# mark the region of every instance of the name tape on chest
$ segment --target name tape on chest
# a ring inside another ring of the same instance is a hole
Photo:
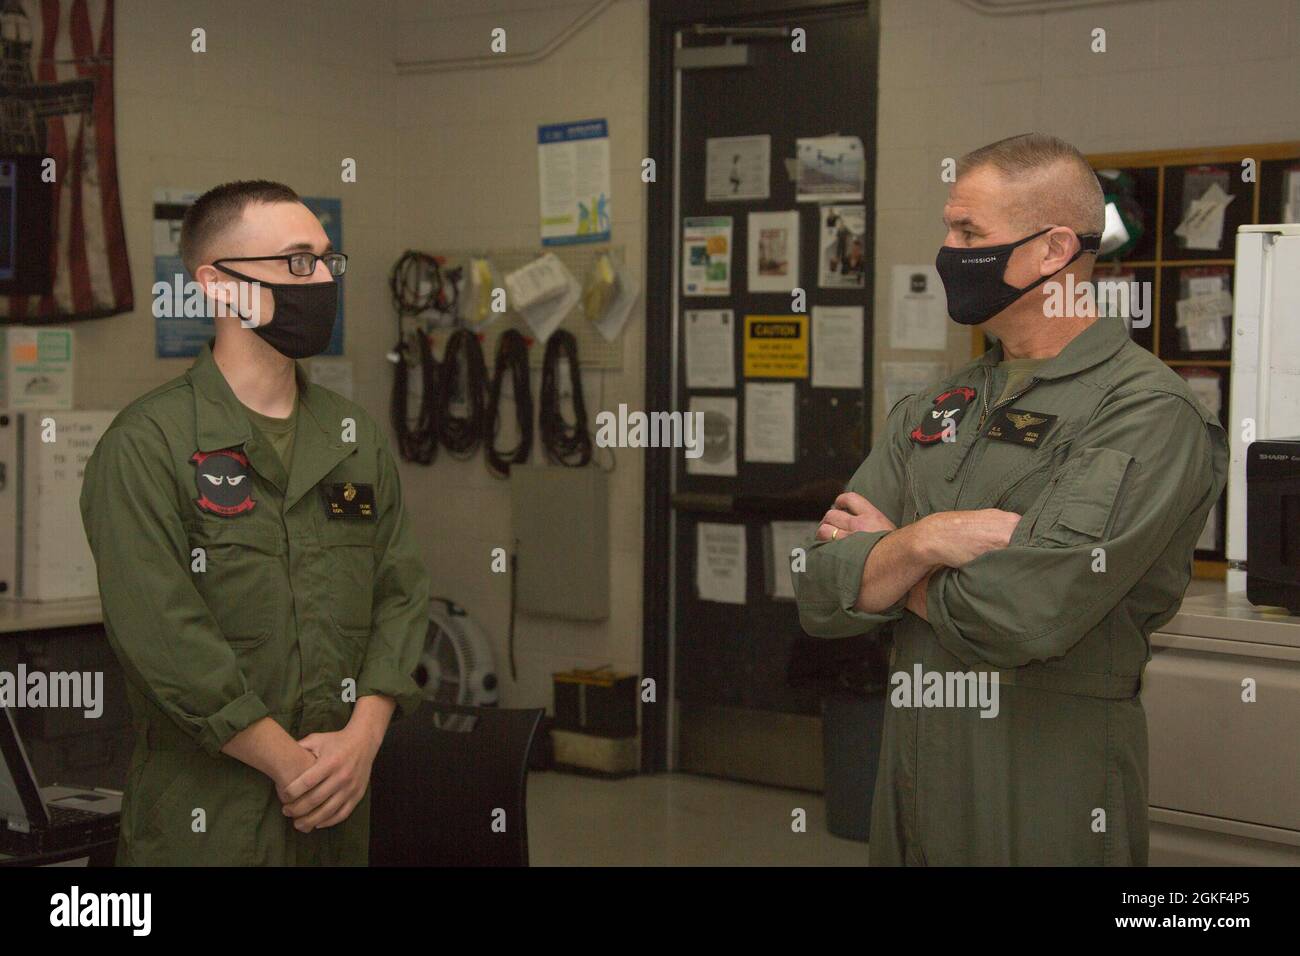
[[[1015,408],[1003,408],[994,413],[984,434],[987,438],[1036,448],[1040,447],[1047,434],[1051,431],[1059,416]]]
[[[320,490],[327,517],[332,519],[355,518],[373,521],[376,517],[375,496],[373,485],[362,483],[343,482],[321,485]]]

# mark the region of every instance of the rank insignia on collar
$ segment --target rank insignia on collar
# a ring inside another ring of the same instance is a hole
[[[1054,425],[1059,416],[1013,408],[1005,408],[997,411],[991,418],[984,435],[988,438],[1037,448]]]
[[[210,452],[195,451],[190,460],[196,467],[196,481],[200,496],[194,501],[201,510],[225,516],[233,516],[249,512],[257,502],[251,498],[251,482],[248,459],[240,450],[231,448]]]
[[[946,430],[951,428],[949,435],[955,435],[957,425],[976,396],[976,389],[963,386],[946,391],[934,399],[933,403],[935,407],[927,412],[922,421],[910,434],[911,439],[918,444],[927,445],[942,441]]]
[[[370,484],[343,482],[319,486],[327,517],[332,519],[357,518],[375,521],[376,515],[374,486]]]

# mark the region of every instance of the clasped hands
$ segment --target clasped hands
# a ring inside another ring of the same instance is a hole
[[[997,509],[939,512],[923,517],[907,527],[914,553],[921,556],[929,569],[909,589],[906,607],[926,619],[926,590],[932,573],[942,567],[958,568],[989,551],[1007,547],[1021,515]],[[816,534],[817,540],[831,540],[859,532],[898,531],[893,522],[862,495],[844,491],[822,519]]]
[[[369,782],[373,762],[383,735],[376,738],[366,727],[351,723],[339,731],[309,734],[297,742],[304,752],[298,775],[284,785],[277,783],[276,790],[285,815],[294,819],[294,827],[303,833],[336,825],[347,819],[363,798]]]

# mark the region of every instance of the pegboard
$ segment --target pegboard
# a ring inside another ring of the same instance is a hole
[[[437,252],[446,258],[445,270],[466,266],[471,258],[486,258],[492,263],[495,284],[503,288],[505,275],[531,262],[547,252],[554,252],[582,287],[599,255],[608,253],[614,263],[626,264],[625,247],[621,245],[591,244],[536,248],[454,250]],[[571,332],[576,339],[579,364],[582,368],[620,370],[623,366],[623,342],[628,328],[638,315],[635,305],[618,337],[610,343],[587,318],[579,301],[557,327]],[[545,352],[544,344],[534,340],[534,334],[520,314],[511,309],[480,329],[483,351],[490,373],[499,336],[507,329],[516,328],[532,342],[529,352],[531,368],[540,370]],[[430,333],[436,354],[441,355],[452,328],[434,328]]]

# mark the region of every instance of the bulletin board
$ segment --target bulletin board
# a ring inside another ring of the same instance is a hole
[[[1180,314],[1179,300],[1187,302],[1199,285],[1220,287],[1231,297],[1234,278],[1236,230],[1240,225],[1284,222],[1290,188],[1300,181],[1300,142],[1292,142],[1092,155],[1087,157],[1095,170],[1118,170],[1124,175],[1121,188],[1133,220],[1141,223],[1141,233],[1128,247],[1098,260],[1094,278],[1127,277],[1150,285],[1152,299],[1149,327],[1131,327],[1132,338],[1180,374],[1218,383],[1220,422],[1228,428],[1232,327],[1232,313],[1221,320],[1222,328],[1189,332],[1188,310]],[[1222,228],[1213,244],[1202,234],[1190,242],[1179,231],[1194,203],[1216,185],[1232,198],[1222,212]],[[1195,553],[1195,576],[1218,579],[1225,577],[1226,491],[1216,506],[1217,531],[1213,548],[1198,548]],[[976,357],[988,347],[979,330],[973,332],[972,353]]]
[[[576,245],[554,246],[541,250],[535,247],[500,249],[453,250],[438,253],[446,258],[445,270],[467,265],[470,258],[488,258],[494,270],[494,282],[503,288],[505,275],[526,265],[545,253],[554,253],[582,286],[598,257],[607,253],[614,262],[625,263],[625,246],[617,245]],[[557,326],[575,335],[579,363],[582,368],[617,370],[623,367],[623,341],[628,329],[626,324],[612,343],[584,315],[580,301]],[[490,368],[499,336],[511,327],[523,333],[530,344],[529,352],[530,367],[541,369],[545,347],[533,341],[534,334],[520,314],[512,309],[480,328],[480,338]],[[430,336],[436,353],[441,353],[453,329],[431,329]],[[634,305],[628,324],[633,321],[637,313]]]
[[[656,634],[655,593],[668,581],[673,605],[656,613],[672,620],[674,697],[685,705],[680,726],[681,767],[708,773],[732,772],[696,756],[690,741],[708,738],[728,748],[704,715],[719,707],[810,716],[819,714],[820,681],[844,678],[839,654],[855,662],[881,639],[878,633],[830,643],[803,635],[794,598],[790,555],[813,539],[818,521],[868,454],[871,422],[875,220],[875,39],[864,9],[820,10],[797,19],[816,57],[793,51],[787,42],[746,42],[744,68],[711,68],[708,58],[727,51],[715,35],[683,33],[676,73],[677,121],[673,125],[674,203],[656,211],[650,239],[652,280],[647,329],[647,400],[652,407],[703,413],[703,456],[647,456],[646,507],[658,510],[657,488],[670,488],[671,521],[647,519],[647,609],[646,634]],[[783,13],[773,12],[767,22],[747,18],[745,27],[793,24]],[[773,756],[790,741],[783,738],[752,746]],[[730,316],[715,327],[702,314]]]

